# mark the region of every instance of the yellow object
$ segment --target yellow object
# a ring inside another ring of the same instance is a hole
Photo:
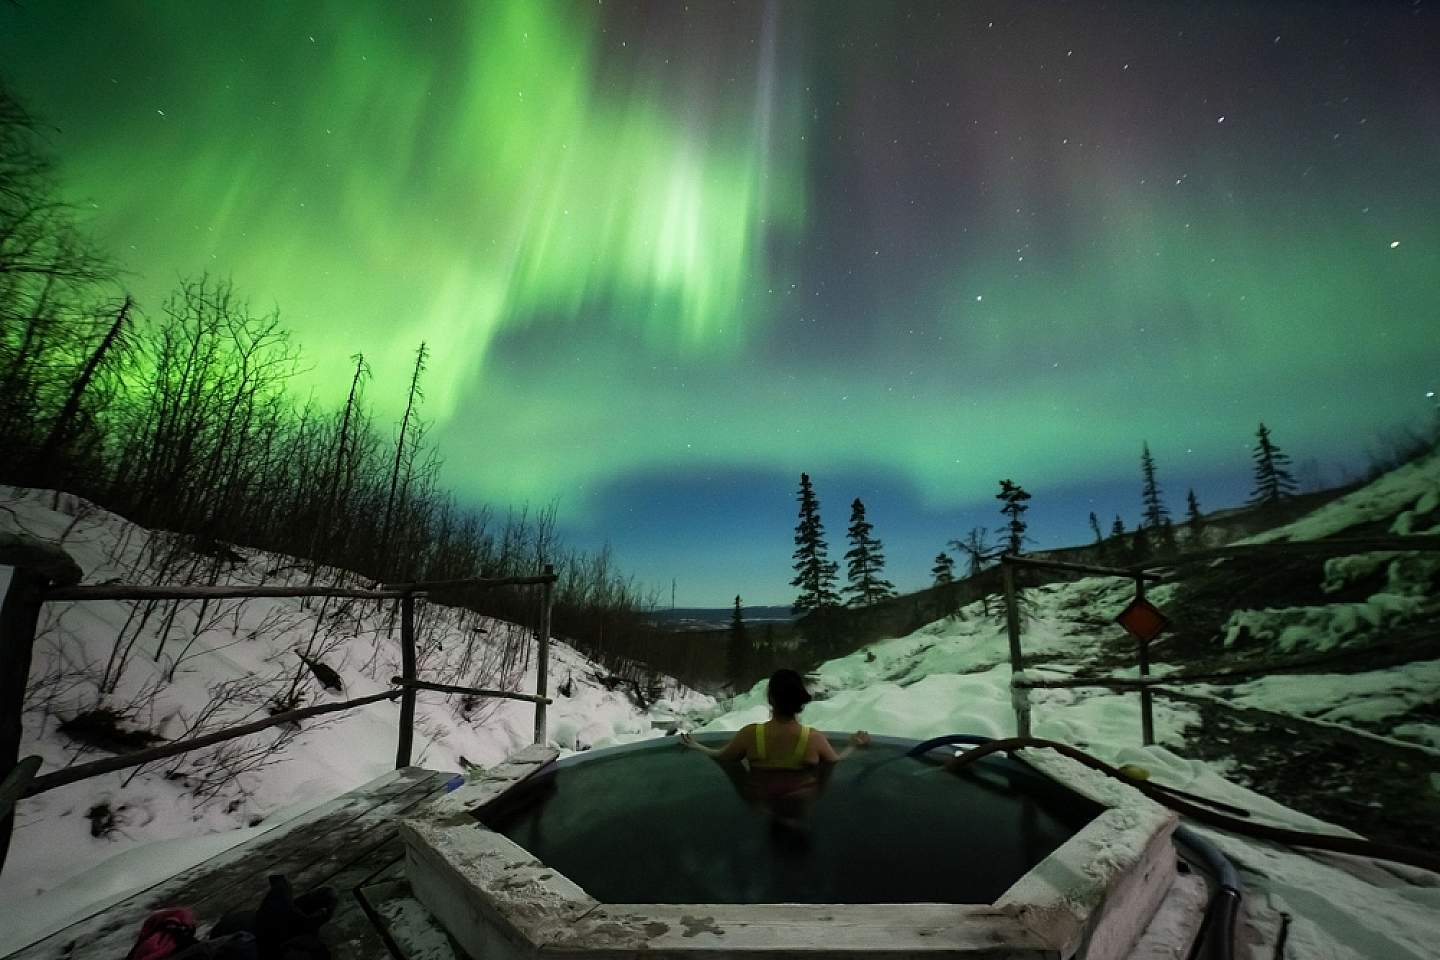
[[[1133,780],[1144,781],[1150,779],[1150,772],[1145,768],[1136,764],[1125,764],[1118,768],[1120,773]]]
[[[768,767],[790,769],[801,767],[804,760],[810,727],[802,726],[791,757],[786,762],[774,763],[767,762],[765,738],[765,723],[760,723],[755,726],[755,759],[757,763]]]

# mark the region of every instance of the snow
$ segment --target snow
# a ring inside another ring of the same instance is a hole
[[[878,642],[859,652],[821,665],[811,689],[823,696],[805,708],[804,721],[824,730],[864,730],[919,739],[959,732],[1001,737],[1014,735],[1007,646],[1003,628],[973,604],[956,617],[929,624],[909,636]],[[1292,916],[1286,956],[1323,956],[1334,960],[1433,959],[1440,878],[1422,871],[1350,857],[1294,851],[1210,829],[1201,829],[1242,869],[1259,956],[1271,956],[1280,910]],[[1165,746],[1140,747],[1138,697],[1085,690],[1035,690],[1031,697],[1034,736],[1071,743],[1114,765],[1135,764],[1149,771],[1150,780],[1247,809],[1254,820],[1306,831],[1354,835],[1225,779],[1219,766],[1186,759]],[[1314,711],[1352,720],[1400,712],[1440,687],[1440,662],[1363,674],[1272,677],[1236,688],[1242,702],[1270,710]],[[1127,581],[1089,579],[1035,591],[1033,615],[1022,643],[1026,652],[1043,652],[1074,662],[1093,654],[1106,633],[1090,624],[1124,606],[1131,588]],[[729,730],[766,718],[762,685],[757,686],[705,718],[704,729]],[[1163,744],[1183,745],[1183,729],[1199,720],[1192,707],[1155,702],[1156,735]],[[1144,807],[1140,793],[1085,770],[1082,787],[1106,804],[1126,809]],[[1068,762],[1048,751],[1027,750],[1024,758],[1042,769]],[[1153,671],[1161,675],[1174,667],[1157,663]],[[1076,783],[1077,775],[1067,767],[1063,778]],[[1062,663],[1028,671],[1067,669]],[[1074,615],[1089,614],[1085,624]]]
[[[398,702],[382,701],[306,723],[272,763],[210,782],[218,748],[209,748],[148,768],[115,772],[49,791],[18,804],[14,838],[0,883],[0,901],[31,930],[52,928],[84,904],[104,900],[199,862],[307,808],[325,802],[394,768]],[[339,616],[335,606],[287,598],[221,602],[200,621],[197,603],[183,605],[161,650],[159,612],[141,633],[114,694],[99,695],[98,683],[132,605],[108,600],[45,605],[35,645],[21,753],[42,756],[42,773],[101,756],[57,731],[61,721],[101,703],[133,714],[128,725],[176,740],[191,732],[203,710],[216,707],[203,729],[216,729],[264,716],[271,697],[287,688],[300,665],[295,653],[316,637],[319,659],[339,672],[345,690],[326,692],[305,669],[299,674],[307,703],[336,702],[386,690],[400,667],[398,631],[387,608],[356,604]],[[150,562],[164,546],[166,534],[153,534],[71,495],[0,487],[0,526],[59,542],[85,570],[84,582],[165,582]],[[499,762],[533,737],[533,705],[514,701],[487,701],[465,717],[459,697],[421,693],[417,704],[413,763],[435,769],[460,770],[462,758],[480,766]],[[551,641],[549,671],[553,703],[547,711],[551,741],[568,752],[650,736],[652,722],[620,691],[607,691],[590,676],[604,671],[562,641]],[[419,603],[420,676],[491,688],[534,690],[534,652],[509,668],[500,662],[500,642],[512,625],[482,618],[464,619],[452,608]],[[222,571],[221,583],[305,584],[308,571],[292,559],[241,548],[242,561]],[[707,707],[714,701],[670,682],[659,708],[670,713]],[[87,812],[104,802],[116,818],[108,835],[93,837]],[[369,586],[345,571],[323,570],[319,580]],[[274,729],[230,743],[263,747],[277,737]],[[8,586],[10,568],[0,566],[0,591]],[[554,688],[571,680],[569,698]],[[4,937],[20,929],[6,918]]]
[[[287,748],[286,761],[247,775],[218,802],[197,803],[181,784],[145,772],[123,787],[121,774],[73,785],[23,803],[12,863],[0,881],[0,896],[58,920],[87,899],[113,895],[128,879],[172,872],[250,834],[232,829],[260,815],[269,827],[299,806],[333,796],[387,768],[393,753],[396,707],[385,702],[308,729]],[[975,603],[955,615],[820,665],[804,721],[827,731],[857,730],[920,739],[959,731],[1002,738],[1015,732],[1008,644],[1000,619]],[[1290,916],[1288,957],[1321,956],[1338,960],[1433,958],[1440,876],[1374,860],[1296,851],[1204,828],[1244,873],[1253,956],[1271,956],[1281,913]],[[1199,717],[1196,707],[1158,699],[1154,706],[1158,746],[1140,747],[1139,697],[1092,688],[1030,692],[1034,735],[1071,743],[1114,765],[1137,764],[1156,782],[1246,808],[1259,821],[1312,831],[1346,832],[1225,779],[1225,765],[1188,760],[1177,752]],[[1433,606],[1434,560],[1409,554],[1371,553],[1329,561],[1324,584],[1333,592],[1385,573],[1385,583],[1365,602],[1236,612],[1223,637],[1236,643],[1241,630],[1285,648],[1322,648],[1355,641]],[[652,721],[673,718],[684,727],[728,731],[768,717],[762,683],[723,704],[676,687],[645,716],[627,700],[589,680],[590,663],[563,643],[555,642],[549,674],[556,683],[573,678],[573,697],[559,698],[550,711],[551,742],[569,751],[653,737]],[[237,630],[202,636],[142,721],[167,735],[206,700],[206,682],[270,671],[316,626],[315,614],[295,601],[257,603],[235,616]],[[1227,689],[1238,704],[1336,722],[1376,724],[1405,714],[1440,689],[1440,660],[1363,673],[1271,677]],[[1124,637],[1109,621],[1134,594],[1125,579],[1090,578],[1031,590],[1023,645],[1027,655],[1043,655],[1030,675],[1066,675]],[[1404,528],[1417,533],[1440,525],[1439,456],[1405,467],[1287,527],[1252,540],[1333,535],[1356,525],[1408,515]],[[67,498],[53,511],[46,495],[17,492],[8,505],[16,525],[60,540],[77,556],[92,583],[133,565],[149,534]],[[442,697],[422,697],[417,722],[417,763],[453,770],[460,758],[492,765],[529,740],[531,707],[502,702],[478,724],[468,722]],[[33,678],[92,669],[125,617],[123,604],[58,605],[48,618]],[[344,678],[346,698],[381,689],[399,657],[380,616],[367,614],[326,659]],[[84,700],[83,694],[53,693],[64,685],[41,688],[43,704],[26,719],[27,751],[41,752],[49,766],[70,761],[75,747],[55,731],[56,719]],[[111,839],[92,839],[83,812],[100,799],[126,804],[122,826]],[[119,698],[164,675],[170,660],[153,661],[154,635],[145,637]],[[445,650],[433,650],[421,673],[449,669],[465,639],[458,623],[431,623]],[[1140,794],[1108,779],[1088,784],[1109,805],[1141,815]],[[250,553],[232,579],[270,577],[286,559]],[[1440,725],[1407,722],[1388,732],[1420,743],[1440,746]],[[262,640],[238,641],[278,609],[288,620],[286,630]],[[533,664],[504,678],[519,690],[533,686]],[[1026,758],[1042,768],[1060,761],[1046,751],[1030,750]],[[1175,588],[1162,584],[1149,593],[1163,607]],[[94,869],[108,854],[122,851],[128,858]],[[1164,675],[1177,667],[1157,662],[1151,672]],[[151,841],[186,837],[166,847]]]
[[[1330,721],[1376,723],[1434,701],[1440,686],[1440,660],[1407,663],[1404,667],[1347,674],[1273,675],[1230,688],[1229,697],[1233,703]]]
[[[1364,553],[1327,560],[1323,588],[1333,593],[1356,579],[1373,574],[1383,566],[1387,572],[1385,586],[1364,601],[1313,606],[1236,610],[1224,625],[1224,645],[1229,647],[1248,640],[1270,643],[1283,652],[1299,650],[1325,651],[1366,639],[1440,608],[1440,594],[1434,593],[1432,585],[1440,574],[1440,554],[1396,553]]]
[[[1289,524],[1268,530],[1236,543],[1246,544],[1293,540],[1311,540],[1334,536],[1357,526],[1391,520],[1391,533],[1405,535],[1440,532],[1440,452],[1436,452],[1387,473],[1369,484],[1326,505]]]

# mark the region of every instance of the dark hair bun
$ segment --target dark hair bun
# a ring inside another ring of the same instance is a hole
[[[796,671],[788,669],[779,669],[771,676],[767,688],[768,700],[777,713],[789,716],[795,716],[812,698],[806,689],[802,678]]]

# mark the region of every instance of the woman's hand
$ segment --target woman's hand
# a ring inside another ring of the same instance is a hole
[[[690,733],[686,731],[679,731],[679,737],[680,745],[684,748],[693,748],[695,743]]]
[[[870,735],[863,729],[852,734],[849,738],[849,743],[852,747],[863,748],[869,745],[871,741]]]

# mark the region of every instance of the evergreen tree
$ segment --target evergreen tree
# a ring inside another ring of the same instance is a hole
[[[750,659],[750,644],[744,622],[741,597],[736,595],[727,646],[727,678],[732,689],[739,692],[748,674]]]
[[[1117,514],[1114,518],[1111,528],[1110,535],[1104,546],[1104,553],[1108,562],[1115,564],[1123,563],[1126,558],[1126,547],[1125,540],[1126,530],[1122,518]]]
[[[1094,541],[1097,546],[1102,544],[1103,540],[1103,536],[1099,522],[1096,513],[1092,511],[1089,514],[1089,525],[1094,537]]]
[[[790,582],[800,591],[792,606],[792,613],[800,615],[816,611],[823,611],[838,606],[840,601],[834,589],[838,565],[828,561],[828,549],[825,542],[823,525],[820,518],[818,500],[814,493],[808,474],[802,473],[798,498],[800,504],[799,517],[794,540],[796,547],[793,555],[796,577]]]
[[[941,552],[936,557],[932,569],[933,585],[938,586],[953,582],[954,560],[947,553]]]
[[[851,606],[863,607],[895,595],[893,584],[881,577],[884,564],[882,545],[879,540],[873,537],[873,525],[867,521],[864,503],[857,497],[852,504],[852,512],[847,536],[852,548],[845,554],[849,584],[845,589]]]
[[[1140,565],[1151,557],[1152,547],[1148,529],[1143,523],[1137,525],[1131,540],[1129,562],[1135,565]]]
[[[1257,443],[1253,452],[1255,487],[1249,500],[1250,505],[1273,508],[1283,500],[1296,494],[1297,484],[1288,469],[1290,458],[1271,441],[1269,429],[1261,422],[1257,432]]]
[[[978,576],[997,556],[997,547],[991,539],[988,530],[982,526],[971,529],[963,540],[951,540],[949,545],[967,556],[967,577],[972,579]],[[991,598],[989,594],[984,594],[981,600],[983,613],[988,616],[991,612]]]
[[[1147,443],[1142,443],[1142,471],[1143,475],[1142,498],[1143,510],[1141,528],[1148,529],[1147,546],[1152,538],[1162,552],[1171,552],[1174,546],[1173,531],[1170,522],[1170,513],[1164,502],[1158,485],[1154,460]]]
[[[1203,544],[1204,522],[1195,492],[1191,487],[1187,493],[1187,503],[1186,524],[1191,544],[1197,546]]]
[[[1026,501],[1030,500],[1032,495],[1010,480],[1006,479],[999,481],[1001,490],[995,497],[1003,502],[1001,513],[1007,517],[1006,531],[1007,543],[1006,553],[1018,556],[1026,536],[1027,525],[1023,518],[1023,514],[1028,508]]]
[[[975,578],[997,557],[997,547],[991,539],[987,528],[977,527],[971,529],[963,540],[951,540],[949,545],[967,556],[967,578]]]

